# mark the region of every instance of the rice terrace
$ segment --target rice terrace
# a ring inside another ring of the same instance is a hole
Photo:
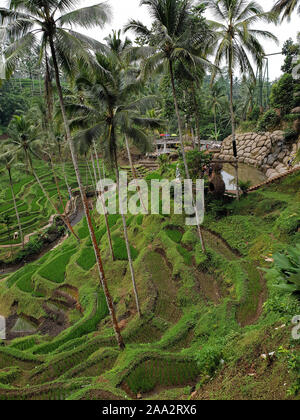
[[[296,0],[269,0],[261,3],[249,0],[111,0],[97,4],[93,1],[0,0],[0,400],[97,400],[106,406],[104,414],[137,416],[136,404],[151,401],[180,402],[177,414],[196,415],[201,400],[300,400],[300,2]],[[112,401],[122,401],[123,412],[115,411]]]

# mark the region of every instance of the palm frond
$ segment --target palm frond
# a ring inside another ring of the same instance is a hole
[[[96,5],[75,10],[61,16],[56,22],[58,26],[71,25],[69,26],[77,25],[82,27],[88,29],[98,26],[103,27],[106,23],[110,21],[111,17],[111,7],[106,3],[101,3]]]

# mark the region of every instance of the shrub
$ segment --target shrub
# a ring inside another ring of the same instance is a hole
[[[41,238],[34,238],[36,239],[32,239],[23,247],[25,248],[20,251],[19,251],[15,259],[15,263],[22,261],[28,257],[34,255],[38,254],[42,250],[44,243],[43,239]]]
[[[212,158],[212,154],[206,154],[206,152],[193,150],[194,151],[189,151],[186,153],[187,165],[188,163],[190,177],[194,180],[199,178],[199,173],[203,173],[204,167],[208,165],[211,162]],[[185,168],[182,160],[182,162],[180,166],[181,174],[185,174]]]
[[[251,181],[239,181],[239,186],[241,190],[244,193],[242,194],[247,194],[248,191],[251,185]]]
[[[249,112],[248,119],[249,121],[253,122],[257,122],[261,114],[261,111],[259,106],[258,105],[254,105],[253,109]]]
[[[284,134],[284,138],[286,142],[292,142],[296,140],[297,140],[298,136],[298,133],[293,129],[287,129]]]
[[[262,115],[258,122],[257,127],[258,131],[268,131],[276,128],[280,121],[280,119],[278,115],[275,111],[274,109],[271,109]]]
[[[290,207],[281,212],[277,219],[275,224],[275,228],[279,233],[288,234],[288,235],[296,232],[300,226],[300,211],[298,208],[294,207],[290,208]]]
[[[290,112],[293,107],[294,103],[294,82],[292,74],[284,74],[279,80],[278,82],[273,85],[271,92],[270,99],[271,105],[273,108],[277,108],[281,110],[282,114],[284,115]]]
[[[245,133],[251,132],[256,130],[257,125],[257,121],[243,121],[240,123],[239,130],[240,132]]]
[[[288,292],[296,293],[300,294],[300,244],[297,244],[293,247],[288,248],[285,254],[278,253],[274,255],[274,267],[269,271],[271,275],[275,275],[279,283],[276,287]]]

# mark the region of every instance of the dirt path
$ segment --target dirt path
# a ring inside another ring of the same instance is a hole
[[[29,242],[31,237],[35,235],[41,231],[44,231],[50,228],[53,224],[54,219],[56,216],[57,215],[52,215],[49,220],[48,224],[37,231],[35,231],[27,235],[25,235],[24,239],[24,243],[25,245]],[[0,249],[7,249],[20,247],[22,246],[22,242],[18,244],[4,245],[0,245]]]

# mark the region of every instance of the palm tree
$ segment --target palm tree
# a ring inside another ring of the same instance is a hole
[[[39,0],[23,1],[11,0],[9,9],[0,8],[0,15],[9,25],[9,32],[15,37],[15,42],[7,51],[8,56],[13,57],[7,66],[7,72],[13,71],[16,61],[24,52],[38,43],[38,34],[41,34],[41,48],[50,47],[59,101],[66,135],[66,139],[69,146],[80,192],[97,263],[100,280],[105,294],[119,348],[124,350],[125,346],[117,320],[112,298],[108,288],[101,257],[94,230],[85,191],[82,182],[74,146],[66,113],[59,66],[59,62],[63,65],[65,70],[71,71],[76,63],[75,56],[79,61],[90,62],[90,47],[101,48],[102,44],[70,29],[70,26],[75,25],[88,29],[97,26],[103,26],[110,16],[110,10],[107,3],[84,8],[76,10],[72,10],[77,3],[77,0],[59,0],[43,1]]]
[[[93,170],[94,176],[94,185],[97,196],[100,198],[102,208],[104,216],[110,251],[111,256],[113,261],[115,261],[115,259],[112,242],[111,234],[111,230],[109,224],[108,215],[106,209],[104,200],[101,192],[98,188],[98,183],[99,181],[102,186],[102,182],[100,167],[98,158],[97,153],[97,149],[96,145],[95,140],[90,138],[84,137],[79,137],[78,142],[77,140],[77,145],[82,152],[86,153],[90,151]],[[96,160],[98,172],[98,177],[95,165],[95,158]],[[101,190],[103,190],[101,185]]]
[[[153,27],[157,28],[157,32],[153,33],[142,23],[132,19],[125,27],[125,31],[132,30],[138,35],[141,35],[149,39],[149,44],[154,46],[152,47],[136,49],[136,54],[141,53],[145,58],[143,68],[143,76],[145,77],[155,72],[168,72],[170,76],[175,109],[178,123],[178,129],[182,155],[185,169],[186,179],[191,180],[187,163],[183,138],[183,131],[178,102],[174,70],[174,65],[179,62],[188,68],[192,65],[206,66],[210,64],[206,59],[199,55],[203,53],[202,36],[198,37],[192,12],[193,0],[141,0],[140,5],[145,5],[148,7],[150,14],[154,20]],[[203,252],[206,252],[204,241],[199,221],[199,214],[191,191],[192,200],[196,215],[198,232],[202,247]]]
[[[54,210],[56,214],[58,214],[63,221],[70,232],[72,234],[78,239],[68,219],[63,215],[59,211],[56,205],[44,187],[34,167],[32,157],[41,158],[36,153],[33,148],[33,143],[36,142],[36,137],[30,120],[26,118],[22,115],[19,116],[15,115],[12,119],[9,125],[9,134],[10,138],[9,142],[15,149],[16,154],[19,151],[23,152],[24,158],[28,168],[30,172],[31,172],[42,191],[47,200]],[[57,194],[60,194],[59,189]],[[57,185],[57,179],[56,182]]]
[[[118,57],[113,50],[104,55],[97,54],[95,68],[99,70],[93,75],[83,70],[77,80],[77,85],[86,99],[85,103],[69,104],[68,109],[75,117],[71,125],[75,128],[81,127],[81,131],[76,133],[75,141],[93,141],[98,142],[102,134],[102,145],[107,160],[114,169],[116,177],[118,192],[120,179],[117,153],[118,145],[117,139],[125,137],[133,140],[140,149],[147,148],[148,138],[145,132],[144,128],[159,128],[161,122],[151,118],[141,117],[141,111],[154,101],[154,97],[147,97],[131,100],[141,87],[141,82],[137,80],[137,71],[131,68],[123,69]],[[120,198],[120,211],[122,218],[124,234],[137,309],[141,317],[141,312],[128,236],[125,216],[122,208],[122,201]]]
[[[111,234],[108,217],[107,213],[105,209],[105,205],[102,193],[99,193],[100,198],[103,211],[104,214],[106,227],[109,245],[111,256],[113,261],[115,261],[115,257],[112,242]],[[98,172],[98,181],[100,184],[101,191],[103,191],[102,182],[101,172],[100,167],[97,150],[97,146],[94,140],[93,143],[94,155],[96,160]],[[97,180],[97,178],[96,171],[94,166],[95,176]],[[103,171],[103,175],[104,177],[104,173]]]
[[[272,10],[274,12],[279,14],[280,16],[282,13],[282,21],[287,18],[289,22],[290,21],[292,13],[293,13],[297,7],[297,11],[299,15],[300,13],[300,4],[299,0],[278,0],[274,6]]]
[[[132,41],[127,37],[122,41],[121,34],[121,30],[117,31],[113,30],[111,34],[107,37],[105,39],[110,50],[115,54],[119,61],[118,69],[128,69],[130,66],[130,54],[127,55],[126,52],[132,45]],[[138,185],[138,181],[136,171],[133,162],[127,135],[125,135],[125,142],[128,158],[132,173],[134,179],[140,196],[140,201],[143,208],[146,213],[146,207],[143,201]]]
[[[111,34],[109,34],[109,36],[105,38],[105,40],[110,50],[114,52],[120,60],[122,63],[123,61],[123,55],[126,50],[132,46],[132,41],[128,38],[127,37],[123,40],[122,41],[121,34],[121,30],[117,31],[113,30]]]
[[[21,240],[23,249],[24,249],[24,238],[20,217],[17,206],[16,199],[13,186],[12,173],[12,167],[13,167],[17,165],[16,160],[17,155],[11,150],[7,150],[1,157],[0,155],[0,160],[1,164],[3,164],[8,174],[9,178],[9,182],[13,200],[15,212],[16,216]]]
[[[53,136],[52,125],[52,121],[49,125],[49,121],[47,118],[47,112],[43,98],[35,98],[31,107],[26,115],[26,120],[29,125],[31,125],[30,130],[36,134],[38,133],[39,139],[42,143],[42,151],[47,157],[49,161],[50,170],[51,170],[55,183],[59,200],[64,216],[63,221],[64,219],[65,223],[69,230],[80,244],[80,239],[75,232],[69,220],[68,216],[65,211],[65,207],[59,185],[59,182],[55,168],[53,158],[53,151],[55,148],[55,137]],[[49,127],[51,124],[51,128]]]
[[[216,83],[211,86],[211,96],[209,97],[207,101],[207,105],[212,109],[214,117],[215,137],[216,141],[218,137],[217,118],[217,114],[220,109],[224,106],[224,101],[225,103],[226,96],[221,86],[217,83]]]
[[[265,51],[258,38],[268,39],[278,41],[276,37],[270,32],[265,30],[253,29],[252,25],[258,22],[264,22],[268,23],[274,21],[275,17],[269,13],[266,13],[260,5],[254,1],[244,0],[206,0],[205,2],[218,20],[211,22],[212,29],[214,30],[216,38],[215,49],[216,53],[215,64],[219,68],[224,59],[227,64],[230,83],[230,106],[232,130],[232,137],[233,153],[236,163],[236,174],[237,196],[239,200],[239,187],[238,164],[235,124],[235,117],[233,99],[234,72],[238,67],[242,74],[249,73],[250,77],[255,78],[253,68],[249,57],[251,56],[255,63],[261,66]]]

